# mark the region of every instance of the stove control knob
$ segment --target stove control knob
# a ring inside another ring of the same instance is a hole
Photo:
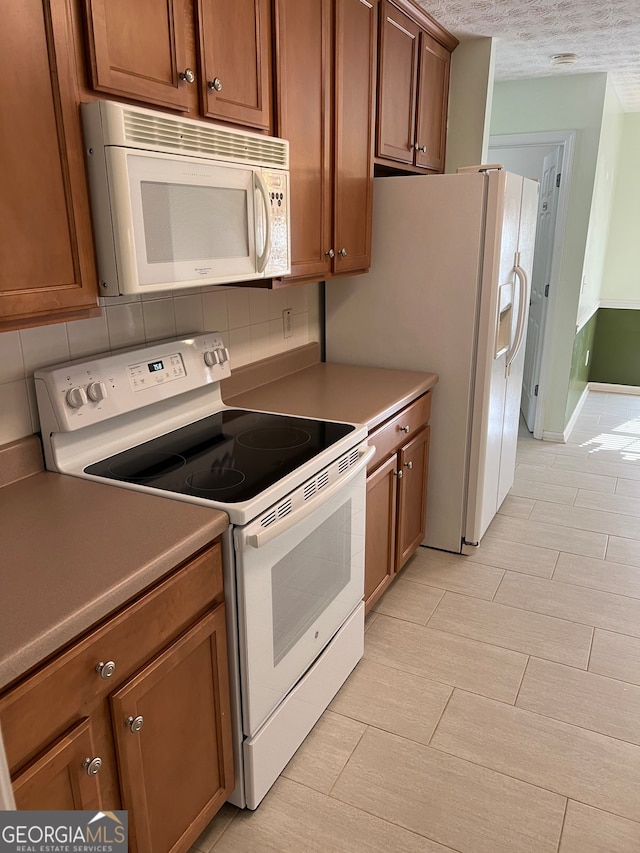
[[[66,394],[66,402],[71,408],[78,409],[87,403],[87,395],[84,388],[79,386],[76,386],[69,389]]]
[[[204,353],[204,361],[207,366],[212,367],[220,362],[219,355],[217,350],[211,350]]]
[[[229,354],[228,349],[225,347],[219,351],[219,356],[220,364],[221,362],[223,364],[229,360]]]
[[[89,399],[94,402],[99,402],[103,400],[107,397],[107,392],[106,387],[102,381],[94,381],[88,385],[86,390]]]

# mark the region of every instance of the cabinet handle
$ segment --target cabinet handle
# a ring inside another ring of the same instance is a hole
[[[402,432],[406,434],[409,433],[410,429],[410,425],[406,425],[404,426],[400,426],[399,429]]]
[[[400,469],[399,471],[395,471],[394,470],[393,475],[399,479],[402,479],[403,477],[403,471]]]
[[[335,252],[333,248],[330,248],[329,250],[325,252],[325,255],[330,258],[334,258],[335,254]]]
[[[413,147],[415,148],[413,149],[422,153],[426,153],[427,149],[427,147],[423,145],[421,146],[417,143],[415,143]]]
[[[179,73],[179,78],[184,82],[191,84],[195,81],[195,74],[193,70],[188,68],[184,72]]]
[[[102,760],[100,757],[96,757],[92,758],[88,757],[83,761],[82,766],[85,770],[88,776],[94,776],[98,773],[102,766]]]
[[[413,462],[411,461],[405,463],[405,467],[409,469],[412,469],[413,467]]]
[[[222,90],[223,86],[221,79],[219,77],[215,77],[213,80],[209,81],[207,85],[210,90],[214,90],[218,92]]]
[[[142,729],[144,722],[143,716],[139,715],[135,717],[131,716],[127,718],[125,722],[128,727],[132,733],[137,733]]]
[[[115,671],[116,665],[114,661],[109,661],[105,662],[100,662],[96,665],[95,669],[102,679],[109,679],[113,675]]]
[[[343,257],[346,257],[348,253],[347,252],[346,247],[345,249],[344,247],[339,250],[339,255]]]

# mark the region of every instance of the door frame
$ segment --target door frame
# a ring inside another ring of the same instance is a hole
[[[533,437],[541,440],[543,436],[547,399],[548,380],[551,368],[549,343],[555,319],[562,253],[568,213],[570,189],[575,147],[576,132],[558,130],[515,134],[491,135],[488,148],[509,148],[518,149],[542,146],[558,146],[562,148],[562,174],[554,233],[550,279],[550,295],[542,330],[541,355],[538,396],[534,425]]]

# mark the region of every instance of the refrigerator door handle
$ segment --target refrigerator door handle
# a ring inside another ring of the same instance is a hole
[[[514,272],[520,284],[520,297],[518,307],[518,315],[515,338],[511,347],[507,353],[505,364],[505,376],[509,377],[511,366],[519,351],[525,334],[525,326],[530,295],[529,294],[529,284],[527,275],[525,271],[520,265],[520,254],[518,251],[515,255]]]

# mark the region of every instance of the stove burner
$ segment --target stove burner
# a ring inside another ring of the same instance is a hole
[[[215,467],[197,471],[187,477],[185,482],[192,493],[204,493],[228,490],[241,484],[245,479],[243,472],[233,468]]]
[[[109,466],[108,472],[116,479],[141,483],[147,482],[180,469],[187,463],[184,457],[178,454],[153,451],[148,451],[129,459],[114,459]]]
[[[251,449],[290,449],[300,447],[306,444],[312,439],[309,432],[293,427],[264,427],[250,430],[240,434],[236,439],[238,444]]]

